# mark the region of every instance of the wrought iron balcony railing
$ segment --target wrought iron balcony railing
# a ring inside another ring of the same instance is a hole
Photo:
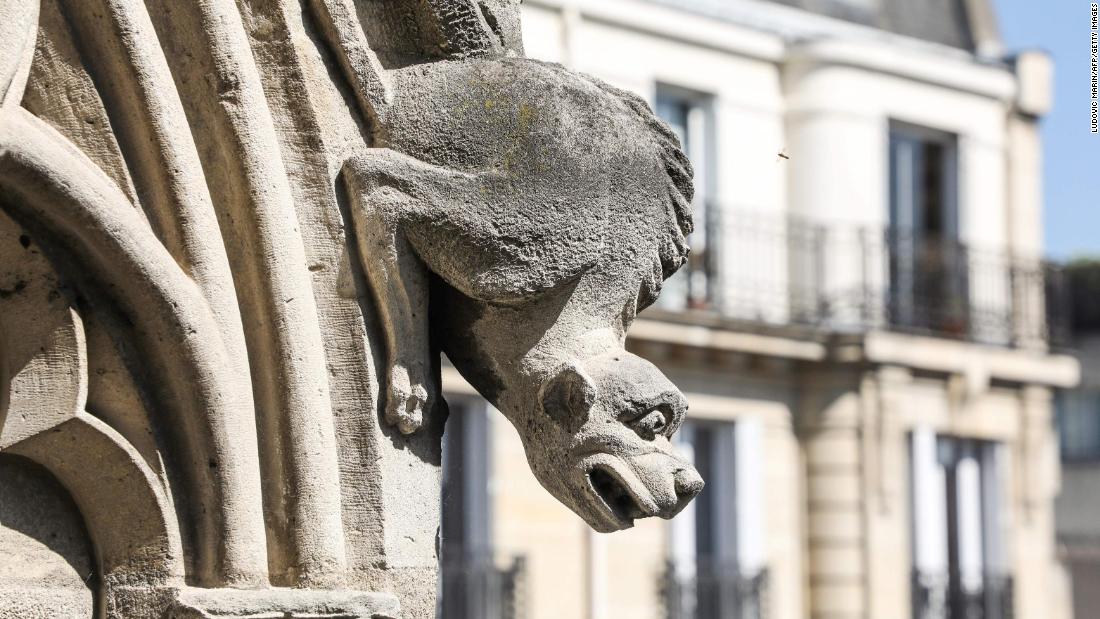
[[[687,265],[668,282],[657,307],[675,311],[704,311],[735,320],[782,325],[803,325],[833,332],[856,332],[874,329],[886,329],[1015,346],[1042,346],[1064,342],[1068,334],[1068,296],[1061,268],[1038,258],[1025,258],[1003,251],[976,249],[960,242],[910,230],[822,223],[788,215],[766,215],[719,208],[713,204],[705,210],[706,227],[692,235],[693,254]]]
[[[703,563],[693,566],[679,566],[670,562],[661,578],[661,593],[667,619],[767,619],[766,597],[768,582],[768,575],[766,569],[749,576],[732,566],[709,566]]]
[[[508,567],[501,568],[485,555],[477,557],[457,557],[453,560],[446,560],[441,564],[440,575],[442,580],[437,613],[439,619],[521,619],[525,618],[524,605],[524,589],[526,573],[526,561],[524,557],[516,557]]]
[[[913,619],[1013,619],[1013,581],[1011,577],[1000,573],[984,573],[970,582],[956,570],[934,573],[915,571],[912,580]]]

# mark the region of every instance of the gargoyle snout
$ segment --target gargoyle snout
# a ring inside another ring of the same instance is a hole
[[[686,507],[703,489],[704,481],[694,467],[689,463],[671,454],[659,452],[655,452],[640,456],[628,457],[627,461],[652,497],[655,509],[649,514],[670,520]]]
[[[694,467],[690,465],[687,465],[674,473],[674,484],[677,501],[670,517],[674,516],[684,509],[703,489],[706,484]]]

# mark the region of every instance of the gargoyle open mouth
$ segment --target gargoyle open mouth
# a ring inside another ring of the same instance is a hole
[[[618,528],[627,528],[633,525],[635,519],[644,518],[650,515],[640,504],[639,500],[630,490],[628,486],[612,469],[601,466],[594,466],[588,474],[589,484]]]

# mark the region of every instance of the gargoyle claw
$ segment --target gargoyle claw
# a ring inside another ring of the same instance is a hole
[[[426,386],[426,382],[422,378],[426,374],[413,366],[395,365],[390,372],[389,394],[385,412],[385,420],[389,425],[397,427],[402,434],[408,435],[417,432],[427,424],[435,399]]]

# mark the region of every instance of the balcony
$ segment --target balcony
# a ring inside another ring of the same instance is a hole
[[[813,222],[799,217],[746,212],[709,206],[704,212],[706,224],[691,237],[694,251],[687,265],[668,282],[655,310],[703,314],[753,326],[798,326],[829,333],[857,333],[872,330],[888,330],[1014,347],[1044,348],[1069,341],[1068,299],[1064,275],[1060,267],[1039,259],[1021,258],[1008,252],[973,248],[957,241],[941,239],[897,229]]]
[[[971,583],[956,570],[949,573],[914,572],[912,588],[913,596],[913,618],[918,619],[1011,619],[1013,615],[1013,582],[1011,577],[1001,574],[985,573]]]
[[[708,565],[702,562],[693,566],[680,566],[670,563],[661,578],[661,591],[666,619],[767,619],[766,598],[768,575],[766,569],[750,576],[744,574],[734,566]]]
[[[526,571],[525,557],[516,557],[509,566],[502,568],[486,557],[457,558],[442,562],[440,571],[441,585],[437,614],[438,619],[524,619],[524,586]]]

